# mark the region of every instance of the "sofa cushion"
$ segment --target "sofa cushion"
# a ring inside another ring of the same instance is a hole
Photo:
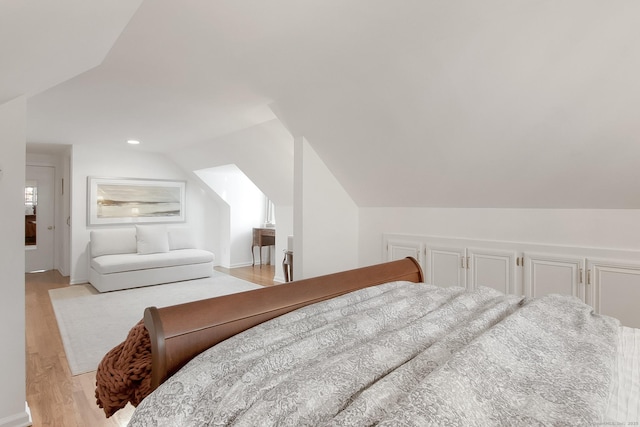
[[[169,252],[169,244],[167,228],[163,225],[136,225],[137,251],[138,254],[149,254]]]
[[[90,233],[90,249],[92,257],[114,254],[129,254],[137,252],[136,231],[134,228],[123,228],[119,229],[92,230]]]
[[[97,272],[101,274],[106,274],[127,271],[142,270],[147,269],[212,262],[215,256],[211,252],[199,249],[182,249],[163,253],[148,254],[142,255],[136,253],[130,254],[119,254],[96,257],[91,260],[91,267]]]
[[[195,240],[193,232],[189,228],[185,227],[168,227],[169,247],[170,250],[183,249],[196,248]]]

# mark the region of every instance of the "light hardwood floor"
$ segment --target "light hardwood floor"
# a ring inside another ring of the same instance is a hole
[[[32,415],[33,427],[80,427],[125,426],[130,418],[134,407],[128,406],[107,419],[102,410],[95,404],[95,372],[72,376],[69,369],[54,313],[50,302],[48,290],[69,286],[67,277],[63,277],[56,270],[40,273],[30,273],[25,275],[26,308],[26,353],[27,399]],[[264,286],[273,285],[274,265],[227,269],[216,267],[218,271]]]

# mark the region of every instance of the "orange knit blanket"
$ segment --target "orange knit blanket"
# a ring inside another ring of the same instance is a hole
[[[96,389],[95,394],[98,406],[104,409],[107,418],[130,402],[133,406],[137,406],[151,391],[151,346],[148,332],[141,319],[130,331],[125,341],[115,347],[107,353],[99,364],[96,375]]]

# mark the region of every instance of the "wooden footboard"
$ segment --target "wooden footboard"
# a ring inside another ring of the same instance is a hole
[[[238,333],[270,319],[304,306],[338,296],[356,290],[388,282],[403,280],[415,282],[423,282],[423,273],[417,261],[411,257],[405,259],[308,279],[296,281],[270,287],[162,308],[150,307],[145,310],[144,323],[150,335],[152,350],[152,390],[158,386],[196,355],[218,343]]]

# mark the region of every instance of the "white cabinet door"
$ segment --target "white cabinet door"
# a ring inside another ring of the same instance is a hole
[[[469,289],[473,289],[479,286],[491,287],[506,294],[520,294],[516,278],[516,263],[517,253],[514,251],[505,251],[485,249],[467,248],[468,274],[467,281]]]
[[[533,297],[538,297],[552,293],[567,295],[573,295],[585,301],[584,288],[581,284],[584,273],[585,259],[582,257],[578,257],[549,254],[538,254],[524,253],[524,291],[526,296]]]
[[[465,248],[433,247],[427,247],[427,270],[426,279],[427,283],[444,287],[457,286],[466,287],[467,283],[466,278],[466,252]]]
[[[421,253],[424,253],[424,243],[412,241],[394,240],[391,239],[387,241],[387,261],[393,261],[403,259],[407,257],[412,257],[416,259],[423,269]]]
[[[589,290],[586,301],[592,305],[598,313],[618,318],[624,326],[640,328],[640,264],[624,264],[607,261],[589,260],[590,280]]]

